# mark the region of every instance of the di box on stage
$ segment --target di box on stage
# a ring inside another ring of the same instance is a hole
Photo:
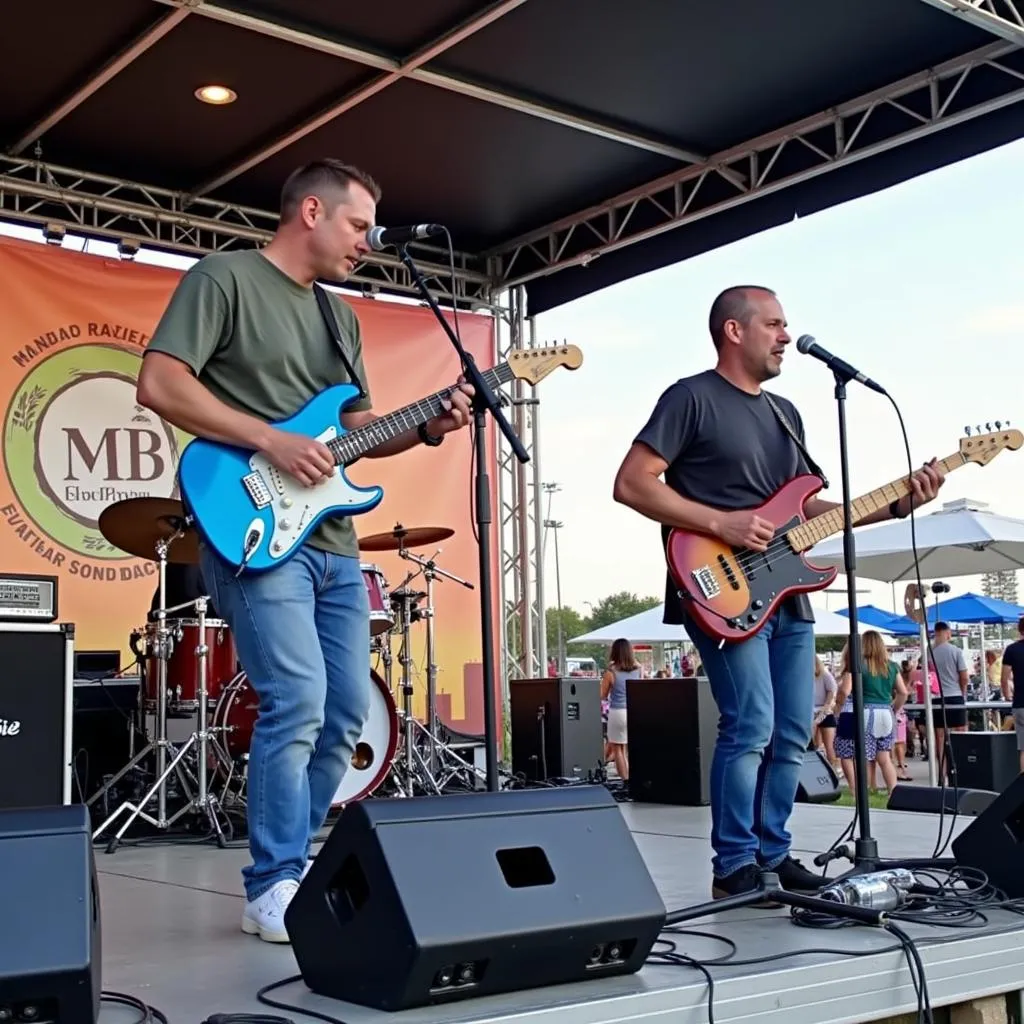
[[[0,906],[3,915],[0,930],[0,1020],[52,1022],[56,1024],[82,1024],[98,1020],[101,985],[100,913],[89,814],[83,805],[0,810]]]
[[[615,800],[602,786],[578,786],[357,802],[346,806],[287,910],[285,922],[303,979],[312,990],[328,997],[388,1011],[503,992],[635,972],[642,966],[663,926],[667,912]]]
[[[1024,775],[1018,775],[967,827],[951,844],[954,857],[960,866],[973,868],[984,872],[991,883],[1012,899],[1024,898]]]
[[[69,624],[0,623],[0,809],[57,805],[71,802],[71,787],[74,626]]]

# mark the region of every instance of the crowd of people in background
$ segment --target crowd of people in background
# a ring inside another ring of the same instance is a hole
[[[952,642],[952,630],[947,623],[937,622],[931,640],[927,682],[932,702],[933,736],[928,735],[925,712],[925,682],[919,657],[904,659],[897,664],[890,657],[880,632],[867,629],[861,637],[861,676],[865,706],[864,741],[869,787],[875,791],[879,770],[886,790],[891,794],[897,783],[913,781],[908,762],[912,758],[928,759],[929,744],[934,744],[940,778],[948,778],[946,733],[967,731],[968,723],[968,693],[980,701],[1008,700],[1012,705],[1010,711],[982,710],[982,721],[988,728],[1016,730],[1021,769],[1024,773],[1024,686],[1017,697],[1015,671],[1024,676],[1024,618],[1018,624],[1019,639],[1000,652],[986,651],[984,672],[978,658],[972,677],[962,648]],[[853,720],[852,675],[847,645],[842,649],[834,674],[820,655],[815,657],[811,748],[819,750],[853,790],[855,783],[855,754]],[[626,782],[629,776],[626,680],[651,674],[656,678],[692,677],[701,674],[697,656],[682,652],[676,664],[667,663],[652,673],[641,665],[629,640],[621,638],[612,643],[607,665],[600,678],[602,710],[606,730],[605,761]]]

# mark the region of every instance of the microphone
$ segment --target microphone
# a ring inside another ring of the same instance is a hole
[[[434,235],[443,234],[445,230],[444,226],[436,224],[419,224],[408,226],[388,228],[380,226],[374,226],[367,231],[367,242],[371,249],[380,251],[390,246],[395,246],[414,241],[421,240]]]
[[[887,394],[885,389],[843,360],[818,345],[813,336],[803,335],[796,341],[796,347],[801,353],[810,355],[824,363],[835,372],[854,380],[881,394]]]

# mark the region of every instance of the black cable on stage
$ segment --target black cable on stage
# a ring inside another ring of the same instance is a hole
[[[101,994],[101,1003],[127,1006],[138,1010],[140,1015],[131,1024],[149,1024],[154,1021],[164,1024],[168,1024],[168,1019],[162,1011],[146,1003],[142,1000],[130,994],[103,990]]]

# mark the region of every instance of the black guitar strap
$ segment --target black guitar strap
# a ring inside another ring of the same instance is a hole
[[[807,463],[808,468],[822,479],[825,489],[829,487],[827,478],[824,473],[812,458],[787,417],[779,406],[765,390],[764,395],[767,402],[787,433],[791,437]]]
[[[338,348],[344,365],[351,381],[359,388],[360,398],[366,398],[366,392],[362,382],[355,372],[346,352],[334,311],[331,307],[329,298],[325,290],[318,284],[314,282],[313,289],[317,302],[330,334]]]

